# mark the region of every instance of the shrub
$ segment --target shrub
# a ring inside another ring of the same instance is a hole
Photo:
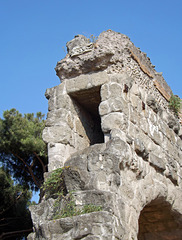
[[[54,204],[54,213],[53,220],[61,218],[70,217],[82,214],[99,211],[103,210],[101,206],[93,205],[92,204],[84,205],[82,209],[78,209],[76,206],[73,194],[70,192],[68,193],[65,185],[64,178],[63,169],[65,168],[59,168],[52,172],[45,182],[44,181],[43,188],[42,188],[45,193],[45,195],[46,199],[51,197],[56,198],[56,200]]]
[[[82,209],[77,209],[76,206],[74,199],[72,194],[69,194],[69,198],[68,196],[67,199],[64,198],[66,204],[65,205],[60,211],[57,211],[53,218],[53,220],[62,218],[71,217],[79,215],[93,212],[102,211],[102,206],[94,205],[90,204],[86,205],[84,205]]]
[[[59,168],[55,170],[51,173],[51,174],[46,180],[44,183],[42,188],[45,193],[45,197],[47,198],[51,197],[56,198],[60,195],[65,195],[67,192],[64,181],[63,170],[63,168]]]
[[[92,43],[96,43],[96,42],[98,38],[99,37],[95,36],[92,34],[91,36],[90,34],[89,41]]]
[[[181,99],[177,96],[172,94],[170,99],[169,102],[169,107],[175,114],[176,115],[178,116],[179,112],[181,108]]]

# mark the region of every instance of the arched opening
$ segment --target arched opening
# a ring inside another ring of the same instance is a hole
[[[152,201],[151,203],[144,207],[144,208],[141,212],[139,220],[139,227],[138,240],[181,240],[182,238],[182,227],[180,223],[178,221],[180,216],[171,211],[171,205],[168,203],[162,198]]]
[[[103,143],[104,141],[104,135],[101,128],[101,119],[98,110],[99,105],[101,101],[100,92],[100,86],[97,86],[97,87],[86,89],[71,93],[70,96],[72,99],[75,106],[78,110],[77,112],[81,122],[84,128],[91,145],[98,143]]]

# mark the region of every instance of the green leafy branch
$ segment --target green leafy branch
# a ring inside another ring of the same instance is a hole
[[[170,99],[169,102],[169,107],[175,114],[176,115],[178,116],[181,108],[181,99],[177,96],[172,94]]]

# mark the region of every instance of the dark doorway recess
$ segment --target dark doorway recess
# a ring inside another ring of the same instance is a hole
[[[151,203],[144,207],[144,208],[141,212],[139,220],[139,227],[138,240],[181,240],[182,238],[182,228],[181,223],[179,223],[180,216],[175,211],[174,213],[171,209],[171,205],[164,200],[166,199],[160,198],[151,202]]]
[[[89,88],[91,89],[86,89],[72,93],[70,95],[77,110],[78,115],[82,124],[84,128],[91,145],[98,143],[103,143],[104,141],[104,135],[101,128],[101,119],[98,110],[99,105],[101,101],[100,92],[100,85],[99,87]]]

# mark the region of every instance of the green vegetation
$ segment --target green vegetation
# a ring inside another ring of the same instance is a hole
[[[73,195],[71,194],[69,194],[69,195],[66,199],[65,207],[64,207],[59,211],[56,212],[53,218],[54,220],[56,219],[68,217],[71,217],[83,214],[94,212],[101,211],[102,209],[102,207],[100,206],[90,204],[84,205],[82,209],[77,209],[74,199]]]
[[[66,188],[64,183],[63,168],[59,168],[55,170],[54,170],[46,180],[43,185],[42,188],[45,193],[45,197],[47,198],[51,197],[56,198],[66,194]]]
[[[40,112],[37,113],[35,117],[33,113],[24,114],[24,116],[15,109],[4,111],[3,118],[0,118],[0,172],[0,189],[1,193],[0,198],[0,239],[21,239],[32,231],[32,223],[28,206],[31,204],[30,201],[32,195],[31,190],[38,191],[42,185],[43,179],[43,175],[46,170],[47,160],[47,148],[42,139],[42,132],[45,126],[44,115]]]
[[[175,114],[176,115],[178,116],[179,112],[181,108],[181,100],[178,96],[174,95],[172,95],[169,101],[169,107]]]
[[[90,34],[89,41],[92,43],[96,43],[96,42],[98,38],[99,37],[95,36],[92,34],[91,36]]]
[[[64,182],[64,168],[59,168],[52,172],[50,176],[48,177],[43,185],[43,190],[45,193],[45,197],[47,198],[51,197],[56,198],[56,200],[54,204],[55,213],[53,219],[57,219],[61,218],[70,217],[78,215],[102,210],[102,206],[91,205],[93,204],[84,205],[82,209],[78,209],[75,203],[73,192],[68,193]],[[61,208],[60,210],[60,206],[61,204]],[[65,167],[68,168],[70,167]]]
[[[25,114],[24,116],[15,109],[11,109],[4,112],[2,120],[0,117],[0,160],[1,164],[4,168],[9,171],[12,177],[22,185],[24,189],[30,189],[35,191],[39,190],[43,181],[43,175],[46,170],[47,160],[47,148],[45,144],[42,139],[42,132],[45,126],[44,115],[40,112],[37,113],[35,117],[33,113],[29,114]]]
[[[0,203],[1,201],[0,210],[0,239],[11,239],[13,240],[18,239],[22,239],[23,236],[25,236],[32,231],[32,224],[30,214],[26,206],[30,204],[31,195],[31,191],[25,190],[20,186],[21,185],[15,184],[10,175],[10,174],[1,167],[0,170]]]

